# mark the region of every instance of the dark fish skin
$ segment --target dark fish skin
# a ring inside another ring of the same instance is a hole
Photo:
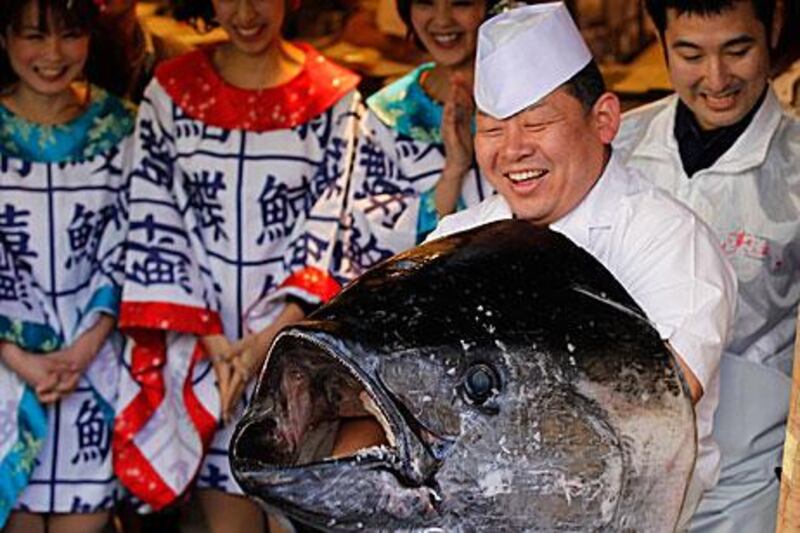
[[[282,331],[273,345],[250,406],[237,427],[229,453],[235,477],[247,494],[312,528],[335,531],[673,531],[696,456],[694,413],[686,385],[672,356],[630,296],[598,261],[560,234],[518,221],[503,221],[441,239],[398,255],[368,272],[305,321]],[[390,434],[389,445],[365,449],[350,457],[328,458],[334,433],[342,418],[365,415],[377,407]]]

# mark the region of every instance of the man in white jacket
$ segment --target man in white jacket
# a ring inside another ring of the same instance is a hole
[[[714,438],[720,446],[722,458],[718,485],[703,497],[690,529],[705,532],[774,532],[780,483],[775,471],[780,465],[789,400],[796,314],[800,298],[800,123],[783,112],[768,82],[769,64],[768,40],[774,1],[753,0],[648,0],[647,7],[660,33],[672,81],[677,94],[627,114],[614,145],[618,155],[652,182],[695,211],[712,229],[735,270],[739,289],[737,309],[732,335],[722,355],[720,400],[714,423]]]
[[[714,482],[719,457],[711,437],[712,419],[718,396],[718,370],[720,355],[734,311],[736,289],[734,276],[710,230],[692,212],[626,169],[610,149],[620,123],[619,99],[605,90],[603,79],[563,3],[528,6],[511,10],[488,21],[480,28],[476,67],[475,99],[478,111],[475,150],[478,163],[500,195],[442,220],[431,239],[498,220],[514,217],[561,232],[596,257],[619,280],[652,321],[681,366],[696,404],[698,436],[698,460],[686,499],[682,521],[690,516],[701,493]]]

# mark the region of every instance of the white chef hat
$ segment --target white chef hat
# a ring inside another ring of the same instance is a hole
[[[497,119],[504,119],[517,113],[538,101],[567,81],[589,63],[592,56],[582,36],[563,2],[553,2],[512,9],[492,18],[481,25],[478,36],[474,93],[476,104],[479,110]]]

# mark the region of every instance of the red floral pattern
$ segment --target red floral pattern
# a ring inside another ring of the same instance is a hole
[[[319,298],[323,302],[327,302],[337,294],[341,289],[340,284],[326,272],[312,267],[307,267],[294,273],[284,280],[280,287],[282,288],[293,287],[300,289]]]
[[[132,303],[122,303],[120,317],[120,327],[128,335],[132,348],[130,373],[139,386],[140,392],[115,418],[112,441],[114,470],[119,479],[133,494],[157,511],[175,502],[180,495],[169,487],[136,444],[135,437],[153,417],[165,399],[166,387],[163,371],[167,359],[166,340],[166,331],[179,331],[200,336],[222,332],[222,325],[218,314],[206,310],[180,305],[160,302]],[[191,379],[196,364],[207,355],[200,341],[195,344],[190,364],[182,389],[182,397],[185,410],[205,451],[211,442],[218,423],[218,416],[208,412],[196,396]]]
[[[239,129],[258,132],[289,128],[303,124],[327,110],[356,87],[359,81],[358,75],[331,62],[308,45],[296,44],[305,52],[305,64],[300,73],[288,82],[280,86],[257,90],[243,89],[231,85],[221,78],[214,68],[210,58],[213,49],[203,49],[192,52],[161,64],[156,71],[156,78],[173,101],[190,117],[210,125],[226,129]]]
[[[165,302],[123,302],[120,309],[119,328],[123,330],[139,328],[167,331],[173,331],[201,336],[223,333],[222,323],[218,313],[204,309],[183,305]]]

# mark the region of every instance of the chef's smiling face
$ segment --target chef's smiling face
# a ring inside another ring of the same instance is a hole
[[[619,102],[613,94],[605,92],[589,110],[563,85],[533,105],[506,119],[497,119],[482,112],[478,112],[475,148],[478,164],[493,185],[509,204],[515,216],[539,226],[546,226],[565,216],[581,202],[602,173],[607,155],[607,146],[615,136],[619,123]]]

